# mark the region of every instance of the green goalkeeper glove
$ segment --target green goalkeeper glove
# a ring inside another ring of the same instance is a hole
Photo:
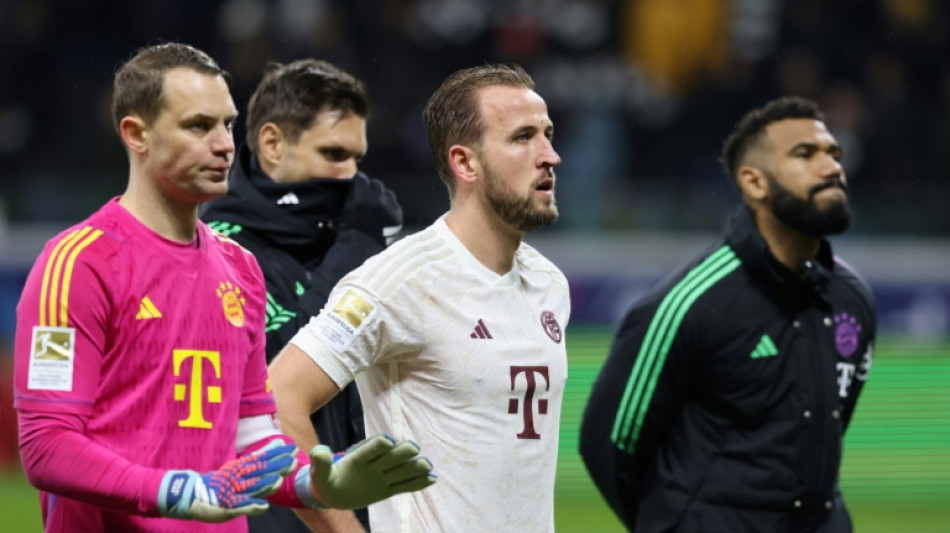
[[[206,522],[222,522],[243,515],[259,515],[267,510],[269,504],[264,498],[279,489],[284,477],[295,469],[297,447],[292,444],[284,444],[280,439],[275,439],[262,449],[230,461],[217,470],[203,474],[189,470],[170,470],[163,476],[158,497],[158,509],[162,516]]]
[[[327,446],[319,445],[310,450],[311,465],[309,469],[301,468],[295,478],[295,487],[298,497],[311,508],[324,508],[353,509],[362,508],[399,493],[421,490],[435,483],[437,478],[432,472],[432,463],[420,454],[420,447],[412,441],[397,441],[388,434],[379,434],[354,445],[344,452],[334,455]]]

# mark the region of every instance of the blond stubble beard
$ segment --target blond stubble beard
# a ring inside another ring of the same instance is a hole
[[[484,164],[486,185],[484,194],[489,206],[504,221],[519,231],[526,232],[553,225],[557,220],[559,215],[556,201],[553,196],[550,202],[546,205],[539,207],[535,205],[534,189],[526,196],[520,197],[505,185],[501,179],[492,171],[491,166]]]

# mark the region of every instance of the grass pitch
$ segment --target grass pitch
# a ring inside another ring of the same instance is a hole
[[[950,345],[923,345],[909,341],[889,340],[878,345],[871,373],[845,441],[845,452],[841,475],[842,489],[858,533],[942,533],[950,530],[950,381]],[[590,389],[609,347],[611,331],[603,329],[576,329],[568,331],[569,378],[563,406],[556,498],[556,526],[559,533],[619,533],[624,529],[604,503],[589,480],[577,452],[580,418]],[[25,480],[19,471],[0,473],[0,530],[21,533],[38,533],[42,531],[37,493]]]

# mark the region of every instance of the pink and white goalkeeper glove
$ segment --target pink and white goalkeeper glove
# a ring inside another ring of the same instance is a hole
[[[264,498],[277,490],[285,477],[296,469],[296,445],[285,444],[280,440],[274,440],[262,449],[230,461],[217,470],[201,474],[191,470],[170,470],[163,476],[158,497],[159,512],[162,516],[206,522],[222,522],[243,515],[259,515],[267,510],[269,504]]]

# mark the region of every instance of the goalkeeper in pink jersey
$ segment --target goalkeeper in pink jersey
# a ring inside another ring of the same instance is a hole
[[[250,253],[197,220],[198,205],[224,194],[234,153],[232,126],[237,115],[223,71],[207,54],[185,44],[165,43],[141,49],[117,71],[114,82],[113,121],[131,159],[127,190],[84,221],[53,238],[33,266],[17,309],[15,400],[20,426],[20,450],[27,477],[40,491],[45,531],[247,531],[245,515],[261,514],[270,503],[301,508],[358,508],[399,493],[422,489],[435,481],[430,464],[414,443],[379,434],[336,456],[324,446],[303,455],[279,430],[266,369],[264,328],[266,297],[261,269]]]

